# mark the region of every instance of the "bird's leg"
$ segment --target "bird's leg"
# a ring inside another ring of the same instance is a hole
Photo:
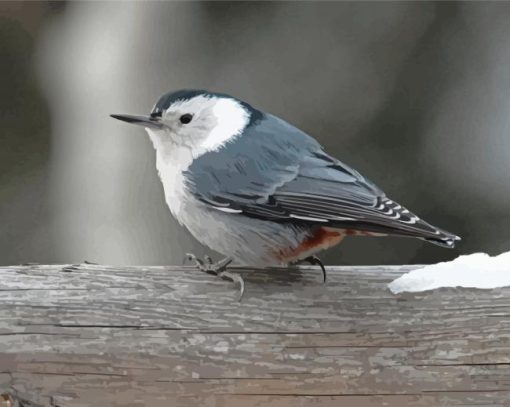
[[[204,260],[197,258],[193,253],[187,253],[185,259],[186,260],[195,262],[196,267],[202,272],[210,274],[215,275],[223,279],[229,280],[240,285],[240,294],[238,300],[240,301],[244,293],[244,281],[242,277],[238,274],[227,271],[227,267],[234,259],[227,257],[215,263],[212,260],[210,256],[204,256]]]
[[[302,260],[303,261],[309,262],[312,265],[319,265],[322,271],[323,277],[323,283],[326,283],[326,278],[327,276],[325,267],[320,259],[316,256],[312,255]]]

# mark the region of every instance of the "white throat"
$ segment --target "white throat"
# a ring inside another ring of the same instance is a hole
[[[180,214],[187,192],[184,186],[183,170],[184,172],[193,161],[193,156],[189,147],[182,145],[178,145],[171,141],[170,139],[166,140],[157,132],[147,128],[148,133],[156,151],[156,167],[164,189],[165,200],[173,216],[182,224]]]

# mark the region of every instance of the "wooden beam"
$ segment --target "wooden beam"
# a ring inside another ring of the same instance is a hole
[[[322,285],[320,269],[314,267],[262,270],[232,269],[243,274],[246,282],[246,292],[241,303],[236,301],[238,291],[232,283],[201,273],[190,267],[117,267],[97,265],[81,265],[71,272],[64,272],[60,264],[0,267],[0,394],[0,405],[51,406],[294,406],[368,406],[507,405],[510,399],[510,290],[442,289],[424,293],[393,295],[385,285],[414,266],[374,267],[328,267],[328,284]]]

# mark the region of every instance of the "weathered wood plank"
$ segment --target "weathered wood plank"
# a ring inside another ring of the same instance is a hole
[[[412,267],[336,267],[328,269],[328,285],[322,285],[320,270],[310,267],[264,270],[239,270],[245,277],[247,291],[241,303],[235,301],[237,292],[231,283],[200,273],[189,267],[119,267],[83,265],[73,272],[62,272],[62,266],[32,266],[0,267],[0,390],[40,406],[128,405],[297,406],[367,406],[510,405],[510,289],[487,290],[443,289],[425,293],[393,295],[385,285]]]

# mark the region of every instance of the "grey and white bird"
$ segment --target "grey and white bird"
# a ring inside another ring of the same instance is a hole
[[[195,258],[201,270],[238,282],[243,292],[244,284],[240,276],[226,271],[226,266],[233,260],[243,265],[256,266],[267,266],[307,261],[321,265],[325,276],[324,267],[314,254],[337,244],[347,235],[392,235],[418,238],[450,249],[459,237],[429,224],[386,196],[384,192],[354,169],[326,153],[315,139],[280,118],[256,109],[248,104],[229,95],[201,90],[181,90],[163,95],[156,104],[149,116],[110,115],[117,119],[145,127],[156,150],[156,165],[163,185],[166,202],[172,214],[180,224],[185,226],[198,241],[228,258],[215,264]]]

